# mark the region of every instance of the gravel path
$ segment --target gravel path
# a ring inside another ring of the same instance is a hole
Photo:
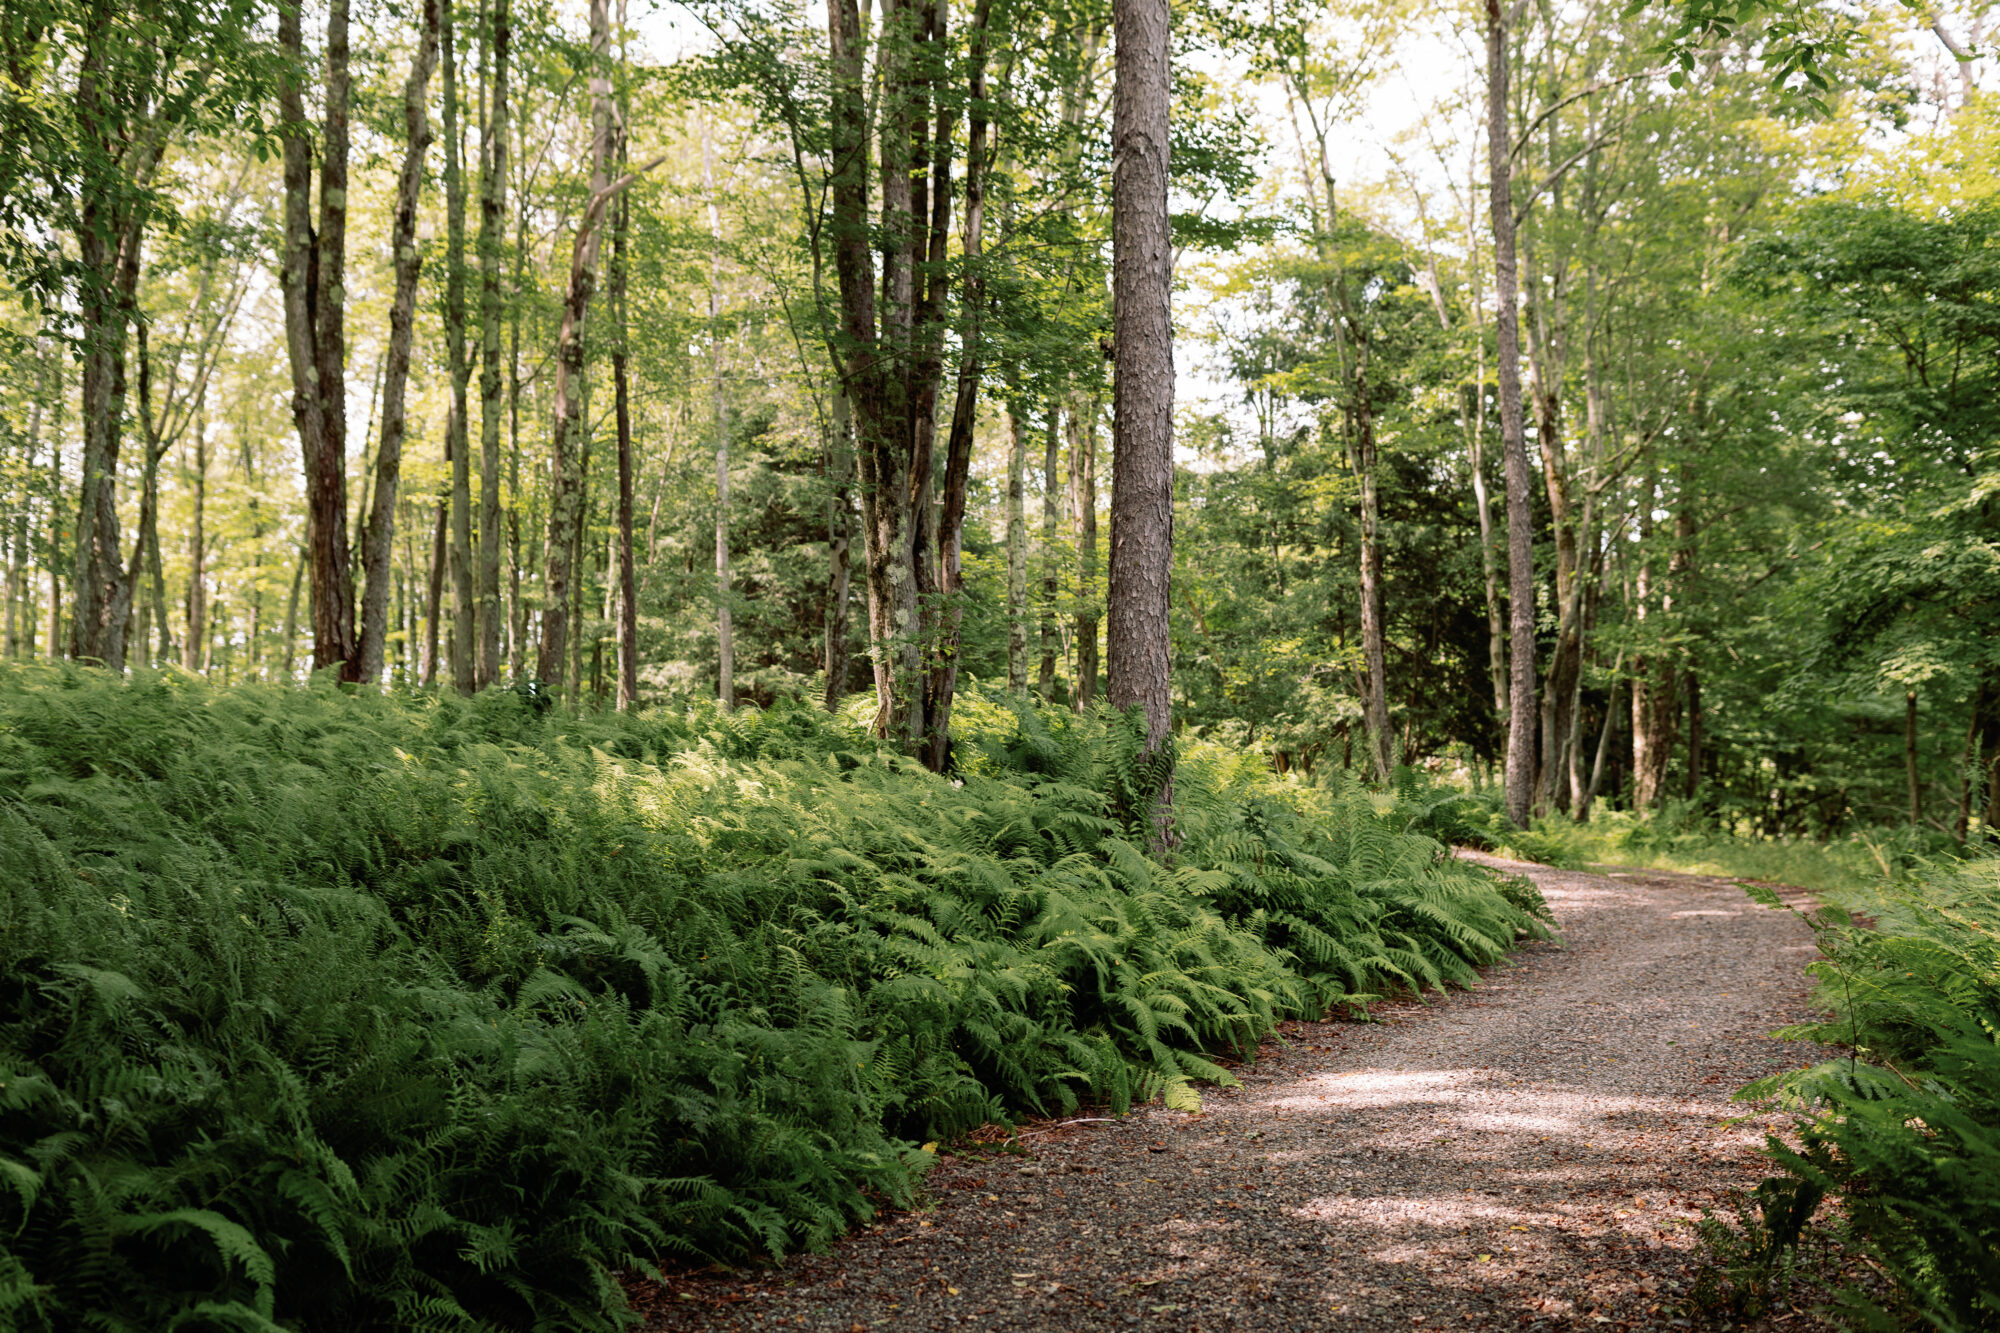
[[[1282,1330],[1675,1327],[1697,1253],[1690,1220],[1762,1177],[1760,1123],[1728,1124],[1745,1109],[1727,1097],[1749,1079],[1806,1062],[1812,1053],[1763,1035],[1811,1014],[1803,965],[1815,955],[1808,932],[1790,915],[1757,907],[1732,882],[1646,871],[1603,876],[1492,861],[1533,877],[1554,909],[1564,941],[1530,945],[1475,990],[1430,1003],[1379,1006],[1382,1024],[1290,1024],[1235,1090],[1209,1093],[1199,1116],[1146,1107],[1120,1122],[1033,1126],[1020,1139],[1029,1155],[951,1156],[930,1177],[934,1209],[886,1217],[821,1254],[752,1273],[675,1276],[646,1301],[649,1329],[1052,1330],[1127,1328]],[[1788,1315],[1778,1328],[1813,1326]]]

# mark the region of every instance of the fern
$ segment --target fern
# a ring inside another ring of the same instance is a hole
[[[874,748],[851,723],[796,706],[722,714],[705,703],[633,717],[562,718],[501,691],[472,700],[210,685],[172,672],[118,681],[80,669],[7,666],[0,670],[0,1315],[8,1327],[617,1328],[622,1305],[612,1272],[663,1256],[725,1258],[822,1244],[885,1201],[908,1201],[930,1157],[910,1146],[1013,1116],[1159,1098],[1188,1107],[1283,1017],[1459,981],[1541,924],[1534,907],[1354,790],[1306,788],[1209,744],[1183,747],[1174,778],[1176,847],[1169,865],[1145,853],[1164,773],[1130,720],[973,695],[960,708],[962,771],[947,780]]]

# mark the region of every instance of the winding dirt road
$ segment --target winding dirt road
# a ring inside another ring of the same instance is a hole
[[[1653,872],[1595,875],[1493,861],[1534,878],[1553,907],[1563,941],[1530,945],[1471,993],[1378,1009],[1382,1024],[1292,1024],[1234,1090],[1210,1093],[1199,1116],[1146,1108],[1121,1121],[1035,1126],[1021,1137],[1028,1154],[951,1157],[930,1178],[935,1209],[887,1217],[835,1247],[764,1271],[675,1277],[648,1302],[649,1329],[990,1330],[1388,1330],[1677,1327],[1698,1251],[1690,1220],[1761,1178],[1762,1121],[1731,1125],[1745,1110],[1727,1098],[1744,1082],[1816,1057],[1764,1034],[1809,1016],[1810,935],[1791,915],[1757,907],[1730,881]]]

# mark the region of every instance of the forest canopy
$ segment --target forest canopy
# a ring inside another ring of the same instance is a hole
[[[1504,788],[1511,817],[1681,803],[1738,832],[1822,838],[1885,823],[1960,841],[2000,817],[1994,372],[2000,343],[1984,11],[1377,3],[1187,8],[1160,37],[1161,151],[1117,150],[1121,48],[1110,6],[759,4],[141,4],[43,0],[6,10],[0,261],[14,297],[0,327],[6,653],[196,671],[225,682],[337,676],[391,688],[524,688],[576,710],[704,694],[731,703],[876,692],[876,733],[945,770],[955,693],[996,687],[1075,707],[1145,702],[1155,731],[1258,747],[1280,771],[1417,767]],[[1117,245],[1120,164],[1151,163],[1132,200],[1166,191],[1160,231]],[[1150,674],[1120,692],[1120,642]]]

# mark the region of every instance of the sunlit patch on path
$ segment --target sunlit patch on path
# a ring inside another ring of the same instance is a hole
[[[1755,908],[1727,881],[1628,871],[1615,878],[1530,868],[1558,916],[1563,943],[1531,945],[1472,993],[1379,1007],[1380,1024],[1294,1024],[1232,1091],[1211,1094],[1197,1117],[1148,1108],[1121,1122],[1046,1126],[1024,1139],[1030,1158],[951,1159],[933,1176],[934,1211],[889,1218],[821,1256],[795,1260],[774,1271],[671,1280],[650,1312],[655,1329],[1203,1329],[1674,1328],[1696,1254],[1690,1220],[1761,1177],[1760,1123],[1728,1123],[1744,1111],[1726,1099],[1743,1082],[1810,1057],[1764,1035],[1806,1015],[1812,941],[1792,916]]]

